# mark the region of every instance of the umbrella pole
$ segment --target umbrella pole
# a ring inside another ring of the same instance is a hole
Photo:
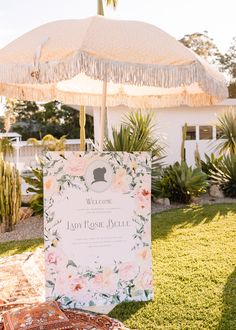
[[[104,135],[105,127],[105,123],[106,105],[107,87],[107,82],[105,81],[103,81],[102,99],[102,104],[100,116],[100,136],[99,147],[99,151],[103,151]]]
[[[79,120],[80,126],[80,151],[85,151],[85,131],[86,117],[85,106],[80,106],[80,116]]]

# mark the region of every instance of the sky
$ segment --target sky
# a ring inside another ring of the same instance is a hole
[[[199,32],[208,31],[210,37],[212,37],[221,51],[226,52],[232,39],[236,34],[235,11],[236,13],[236,0],[143,0],[118,0],[117,10],[105,9],[105,15],[113,18],[145,21],[155,25],[179,39],[186,34],[190,34],[194,32]],[[97,0],[0,0],[0,49],[22,34],[42,24],[55,20],[75,18],[82,18],[95,15],[97,7]]]

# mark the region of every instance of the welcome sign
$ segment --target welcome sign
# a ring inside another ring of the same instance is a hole
[[[150,215],[151,211],[151,162],[149,153],[131,153],[66,152],[62,155],[56,152],[47,153],[44,169],[44,217],[46,280],[46,299],[52,298],[59,301],[65,308],[79,308],[91,306],[101,306],[119,303],[123,301],[146,301],[152,299],[152,276]]]

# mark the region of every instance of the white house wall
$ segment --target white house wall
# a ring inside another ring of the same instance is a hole
[[[214,151],[214,147],[216,140],[216,132],[215,125],[217,121],[217,117],[225,111],[229,110],[229,106],[211,106],[213,107],[197,108],[184,107],[178,108],[169,108],[153,110],[155,115],[156,128],[156,132],[161,138],[165,147],[166,156],[165,161],[166,164],[172,164],[176,161],[180,161],[180,154],[182,139],[182,128],[186,122],[190,126],[197,126],[196,141],[186,141],[185,145],[186,151],[186,159],[189,165],[194,165],[194,153],[196,148],[196,144],[198,144],[198,148],[202,159],[204,159],[204,153],[208,154]],[[108,134],[111,138],[112,127],[118,128],[121,123],[124,115],[133,110],[123,107],[116,107],[114,108],[109,108],[107,117],[108,125]],[[213,126],[213,140],[199,140],[198,127],[203,125]],[[95,139],[98,140],[99,136],[99,109],[94,109]]]

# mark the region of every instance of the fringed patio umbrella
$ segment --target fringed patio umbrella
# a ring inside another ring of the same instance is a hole
[[[65,103],[93,106],[101,106],[100,142],[99,146],[102,151],[104,136],[105,106],[125,105],[136,108],[152,108],[187,105],[192,106],[212,105],[227,97],[227,86],[223,76],[206,62],[162,30],[152,25],[140,22],[108,19],[101,16],[97,16],[84,19],[59,21],[49,23],[39,27],[25,34],[0,50],[0,95],[22,99],[44,101],[56,99]]]

